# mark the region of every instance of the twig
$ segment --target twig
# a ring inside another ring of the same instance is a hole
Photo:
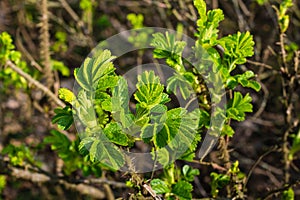
[[[31,65],[37,69],[37,70],[41,72],[43,71],[41,66],[37,63],[31,55],[23,45],[22,41],[20,40],[22,40],[20,34],[20,30],[18,29],[17,31],[16,44],[21,51],[24,56],[25,54],[25,57],[29,60]]]
[[[269,69],[273,69],[273,67],[264,63],[257,62],[255,61],[247,60],[247,63],[258,66],[263,67]]]
[[[194,163],[207,166],[211,166],[211,167],[220,171],[227,171],[227,169],[216,163],[212,162],[207,162],[199,160],[194,160],[190,162]]]
[[[127,187],[125,183],[109,180],[103,178],[99,179],[101,178],[95,179],[97,178],[90,178],[92,179],[87,179],[83,181],[84,183],[91,184],[105,184],[112,185],[114,187],[121,188],[125,188]]]
[[[84,28],[84,24],[80,19],[80,18],[76,13],[70,6],[66,0],[59,0],[59,1],[64,9],[65,9],[77,24],[79,28]]]
[[[74,190],[84,195],[87,195],[93,198],[100,199],[105,199],[106,197],[104,192],[94,187],[83,184],[73,184],[68,182],[64,180],[59,180],[59,183],[65,186],[67,189]]]
[[[8,160],[4,157],[0,155],[0,173],[2,174],[6,174],[10,175],[15,178],[30,181],[34,183],[45,183],[58,184],[62,185],[67,189],[76,191],[83,195],[87,195],[93,198],[98,199],[107,199],[107,197],[105,193],[97,188],[87,184],[91,184],[91,182],[85,183],[83,182],[85,181],[69,180],[65,180],[65,177],[59,176],[56,175],[48,172],[36,166],[34,166],[34,163],[27,163],[30,165],[24,168],[21,168],[10,165],[9,160]],[[111,182],[104,181],[101,185],[110,185]],[[101,179],[96,179],[99,180]]]
[[[261,198],[264,199],[262,200],[268,199],[273,195],[284,191],[290,188],[295,186],[300,185],[300,179],[298,180],[297,180],[294,182],[288,184],[283,187],[273,190],[267,193],[268,194]]]
[[[9,60],[6,62],[6,66],[10,67],[12,69],[27,80],[30,83],[34,85],[41,90],[57,104],[58,106],[65,107],[65,103],[64,103],[58,98],[56,96],[53,92],[39,82],[37,81],[28,74],[18,67],[13,63]]]
[[[264,84],[260,82],[261,87],[264,93],[263,100],[261,104],[260,103],[260,107],[253,116],[252,119],[254,120],[258,118],[263,112],[264,111],[267,104],[268,99],[269,95],[269,91],[268,90]]]
[[[239,29],[245,31],[243,30],[248,30],[250,29],[241,12],[239,6],[239,2],[237,0],[233,0],[234,9],[238,18],[238,21]]]
[[[272,148],[260,156],[252,166],[249,171],[247,176],[246,179],[243,190],[245,191],[247,183],[248,183],[249,179],[251,176],[253,172],[253,171],[265,156],[266,156],[272,152],[276,151],[277,149],[277,147],[274,147]]]

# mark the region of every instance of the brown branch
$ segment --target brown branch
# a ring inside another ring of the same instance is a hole
[[[58,106],[65,107],[65,103],[64,103],[50,90],[39,82],[37,81],[28,74],[18,67],[13,63],[9,60],[6,62],[6,66],[10,67],[12,69],[27,80],[30,83],[34,85],[39,89],[42,91],[55,102]]]
[[[18,48],[26,58],[30,61],[30,65],[34,67],[39,71],[42,72],[43,70],[42,68],[35,60],[27,50],[24,46],[21,40],[22,40],[20,34],[20,30],[18,29],[17,31],[16,44]]]
[[[243,188],[244,192],[246,190],[246,186],[251,176],[253,171],[265,156],[266,156],[272,152],[276,151],[277,149],[277,147],[274,147],[272,148],[260,156],[255,162],[250,169],[246,178],[246,179],[244,186],[244,190]]]
[[[59,1],[64,9],[68,12],[68,14],[72,17],[74,21],[76,21],[78,27],[80,28],[84,28],[84,24],[80,19],[80,18],[76,13],[70,6],[66,0],[59,0]]]
[[[97,178],[90,178],[92,179],[87,179],[83,181],[84,183],[91,184],[106,184],[111,185],[117,188],[123,188],[127,187],[125,183],[119,182],[114,181],[105,179],[103,178],[99,179],[101,178],[95,179]]]
[[[247,63],[257,66],[263,67],[269,69],[273,69],[273,67],[264,63],[262,63],[250,60],[247,60]]]
[[[12,176],[16,178],[30,181],[34,183],[41,183],[52,182],[53,184],[58,183],[62,185],[67,189],[76,191],[82,194],[82,195],[86,195],[99,199],[103,199],[106,197],[103,191],[100,191],[100,190],[96,188],[82,183],[78,184],[71,183],[61,179],[57,181],[57,179],[41,173],[33,172],[27,170],[15,168],[16,167],[10,167],[11,173]]]
[[[30,165],[24,168],[20,168],[10,165],[9,160],[2,156],[0,156],[0,173],[9,175],[15,178],[29,181],[40,184],[41,183],[50,183],[54,185],[59,184],[63,186],[67,189],[69,190],[73,190],[83,195],[87,195],[93,198],[98,199],[106,199],[106,196],[104,192],[93,186],[88,185],[84,183],[72,182],[70,182],[64,179],[64,177],[59,177],[50,173],[39,168],[34,166],[34,164],[30,163],[28,164]]]

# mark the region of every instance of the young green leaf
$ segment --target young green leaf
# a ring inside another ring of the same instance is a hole
[[[156,48],[154,50],[153,52],[154,58],[166,58],[166,63],[171,67],[175,69],[176,71],[181,73],[186,71],[185,70],[182,62],[182,58],[181,58],[183,50],[186,44],[185,42],[181,41],[175,41],[176,37],[174,34],[170,34],[166,31],[165,36],[161,33],[157,33],[153,34],[153,39],[150,45]]]
[[[151,183],[151,187],[155,192],[157,194],[165,194],[170,192],[171,190],[165,181],[164,181],[160,179],[153,179],[152,181],[151,179],[150,185]]]
[[[252,80],[248,80],[250,79],[256,76],[255,75],[252,71],[251,71],[249,70],[245,72],[246,73],[235,75],[234,77],[230,77],[236,80],[235,81],[236,83],[240,83],[243,87],[248,87],[253,89],[258,92],[261,88],[260,84],[256,81]],[[229,88],[233,88],[232,89],[237,85],[232,85],[234,86]]]
[[[194,169],[188,165],[184,165],[182,169],[182,173],[184,177],[185,180],[189,182],[190,182],[194,181],[194,177],[199,175],[200,173],[201,172],[197,169]]]
[[[70,75],[70,71],[68,67],[64,65],[65,64],[61,61],[55,60],[51,60],[51,66],[52,70],[56,70],[62,74],[64,76],[68,77]]]
[[[224,18],[223,12],[221,9],[217,9],[211,10],[206,13],[206,4],[204,0],[194,0],[194,4],[197,9],[200,16],[198,20],[197,21],[198,31],[199,33],[197,35],[199,39],[198,41],[202,46],[203,48],[207,49],[217,44],[218,34],[219,30],[218,29],[219,24]]]
[[[192,199],[192,195],[193,187],[191,183],[190,185],[190,183],[186,181],[181,180],[177,182],[172,188],[172,193],[173,193],[177,196],[178,196],[180,200]]]
[[[225,136],[226,135],[230,137],[232,137],[234,134],[235,133],[231,126],[227,124],[225,124],[225,126],[224,124],[221,132],[221,136]]]
[[[289,155],[289,159],[292,160],[293,160],[293,158],[294,154],[300,151],[300,128],[297,134],[293,139],[292,147],[290,148]]]
[[[236,64],[244,64],[246,61],[246,57],[251,57],[254,53],[253,47],[254,45],[253,37],[248,31],[245,33],[238,32],[237,34],[231,35],[230,35],[219,40],[219,44],[224,48],[224,58],[227,64],[227,66],[230,73],[236,66]]]
[[[213,172],[210,174],[212,178],[211,185],[211,194],[213,198],[216,198],[218,196],[219,190],[220,189],[224,187],[228,184],[229,184],[230,180],[230,177],[228,175],[224,174],[218,174],[214,172]]]
[[[111,100],[112,112],[113,119],[118,122],[120,122],[123,128],[127,128],[133,125],[134,123],[134,117],[130,112],[128,104],[129,104],[128,87],[126,80],[122,77],[118,80],[118,85],[114,87],[112,91],[112,96]]]
[[[85,90],[80,90],[77,96],[77,100],[74,105],[73,107],[76,111],[76,115],[84,126],[91,128],[96,127],[97,125],[97,118],[96,116],[92,98]]]
[[[187,80],[184,75],[183,75],[176,73],[174,75],[170,77],[167,81],[167,90],[169,93],[172,92],[176,95],[177,95],[177,91],[179,90],[182,96],[185,100],[190,97],[193,92],[192,83]],[[184,73],[192,77],[194,77],[194,75],[192,73],[188,72]]]
[[[108,50],[104,50],[104,51],[100,53],[97,57],[90,58],[86,58],[83,64],[79,69],[74,71],[75,78],[78,83],[84,90],[89,91],[93,91],[97,89],[99,79],[105,75],[112,73],[115,69],[112,62],[111,62],[115,57],[110,54],[112,53]]]
[[[98,82],[97,91],[107,91],[105,90],[110,89],[116,86],[118,82],[119,78],[118,76],[114,75],[104,75],[104,76],[100,78]]]
[[[76,99],[76,97],[73,93],[73,92],[66,88],[60,88],[58,93],[59,97],[59,98],[68,103],[72,105]]]
[[[292,187],[289,188],[283,191],[282,197],[281,200],[294,200],[295,199],[295,195],[294,191]]]
[[[248,92],[245,96],[245,97],[239,92],[234,92],[234,96],[232,100],[229,102],[227,110],[226,110],[228,117],[238,121],[242,121],[245,120],[245,112],[252,112],[252,105],[251,103],[252,99],[249,94]]]
[[[134,95],[135,98],[142,107],[150,109],[154,106],[161,103],[163,98],[163,93],[164,87],[160,82],[159,76],[155,76],[154,71],[149,71],[151,72],[145,71],[142,75],[138,76],[138,82],[136,86],[137,87],[137,91]]]
[[[155,147],[158,152],[157,157],[158,162],[164,165],[164,166],[170,162],[175,160],[176,158],[180,158],[186,160],[192,160],[195,154],[194,153],[196,147],[201,138],[198,132],[199,117],[200,113],[196,110],[192,112],[188,113],[185,109],[181,108],[174,108],[176,109],[169,110],[158,123],[149,124],[144,127],[141,134],[149,136]],[[162,153],[166,151],[169,153]],[[149,141],[149,138],[146,139]]]

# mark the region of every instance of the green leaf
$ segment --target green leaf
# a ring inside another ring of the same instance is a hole
[[[174,108],[176,109],[169,110],[166,114],[166,118],[156,124],[146,125],[149,126],[156,126],[151,134],[153,143],[156,149],[165,148],[169,153],[165,155],[159,151],[158,154],[158,161],[162,164],[166,164],[167,162],[171,162],[178,158],[185,157],[190,158],[189,154],[194,151],[197,145],[201,138],[198,132],[199,116],[200,114],[198,110],[188,113],[185,109],[181,108]]]
[[[61,99],[66,102],[71,104],[72,105],[76,99],[76,97],[73,93],[73,92],[66,88],[60,88],[58,94],[60,99]]]
[[[109,140],[102,131],[101,129],[96,129],[91,131],[93,132],[88,134],[89,135],[95,135],[93,136],[87,137],[82,139],[79,145],[79,149],[81,152],[87,150],[89,151],[90,159],[93,163],[98,161],[102,163],[104,165],[112,169],[116,170],[123,166],[125,162],[124,157],[124,155],[120,151],[116,145],[115,145],[111,142]]]
[[[288,188],[287,190],[283,191],[283,192],[281,200],[294,200],[295,199],[295,195],[292,187]]]
[[[64,76],[68,77],[70,75],[70,71],[68,67],[64,65],[65,64],[61,61],[53,60],[51,60],[51,64],[52,70],[56,70],[58,71]]]
[[[199,128],[206,127],[204,128],[209,128],[210,124],[210,115],[207,111],[200,109],[199,112],[199,117],[200,115],[199,122]]]
[[[80,90],[77,96],[77,100],[75,103],[73,107],[76,111],[76,115],[80,120],[83,125],[87,127],[92,128],[97,126],[97,119],[93,103],[93,96],[91,96],[84,90]]]
[[[78,70],[74,71],[75,78],[78,83],[84,90],[89,91],[93,91],[97,89],[99,79],[105,75],[112,73],[115,69],[112,62],[111,62],[115,57],[111,56],[111,52],[109,50],[105,50],[98,55],[98,56],[91,58],[86,58],[83,64]]]
[[[0,62],[3,66],[5,63],[9,58],[11,50],[13,50],[15,47],[12,42],[14,42],[13,41],[10,35],[6,32],[2,32],[0,35]]]
[[[154,58],[166,58],[166,62],[169,66],[173,68],[178,72],[185,72],[184,66],[183,66],[182,62],[182,58],[181,58],[183,50],[186,44],[185,42],[181,41],[175,41],[176,37],[174,34],[170,34],[166,31],[165,36],[161,33],[157,33],[153,34],[153,39],[150,45],[154,47],[155,48],[153,52]]]
[[[174,193],[177,197],[178,195],[179,199],[185,200],[186,199],[192,199],[192,194],[193,188],[192,184],[191,184],[186,181],[181,180],[177,182],[172,188],[172,193]]]
[[[52,124],[57,123],[59,129],[64,130],[66,130],[70,128],[73,123],[73,118],[72,109],[68,106],[64,107],[66,108],[56,108],[54,111],[56,115],[52,118]]]
[[[286,15],[286,11],[287,12],[289,8],[293,6],[293,1],[291,0],[284,0],[280,3],[279,10],[275,7],[276,12],[278,17],[278,22],[281,32],[282,33],[286,32],[287,29],[289,25],[289,15]]]
[[[121,128],[120,125],[115,122],[112,122],[108,124],[107,125],[103,131],[110,141],[114,143],[119,145],[126,146],[128,145],[129,139],[126,134],[123,133]]]
[[[0,194],[4,194],[2,193],[5,187],[6,187],[7,181],[6,182],[7,176],[3,175],[0,175]]]
[[[138,82],[136,86],[137,87],[137,91],[134,95],[135,98],[142,107],[150,109],[154,106],[161,103],[163,99],[163,93],[164,87],[160,82],[159,76],[155,76],[154,71],[145,71],[142,75],[138,76]]]
[[[223,124],[222,133],[221,131],[221,136],[225,136],[226,135],[230,137],[232,137],[233,136],[235,132],[234,131],[230,125],[225,124],[224,126]]]
[[[293,139],[292,147],[290,148],[289,155],[289,159],[292,160],[293,160],[293,158],[294,154],[300,151],[300,128],[297,134]]]
[[[249,70],[245,72],[245,73],[237,75],[234,76],[235,80],[239,83],[244,87],[248,87],[253,89],[258,92],[261,88],[260,84],[256,81],[252,80],[248,80],[256,75],[251,71]]]
[[[188,165],[184,165],[182,169],[182,171],[185,181],[186,179],[189,183],[190,182],[194,181],[194,177],[199,175],[200,173],[201,172],[197,169],[194,169]]]
[[[163,166],[165,167],[166,166],[169,164],[170,164],[170,157],[168,149],[164,148],[160,148],[162,149],[158,149],[154,152],[156,153],[156,158],[159,163]]]
[[[66,160],[70,159],[71,149],[70,151],[71,142],[66,136],[58,131],[54,130],[49,131],[51,132],[52,136],[48,136],[44,138],[44,142],[47,144],[51,144],[51,149],[57,151],[60,158],[64,160]]]
[[[129,104],[128,87],[126,80],[122,77],[120,77],[117,85],[113,88],[112,93],[111,103],[112,109],[112,115],[114,120],[121,123],[123,128],[127,128],[133,125],[134,123],[134,119],[133,115],[130,112],[128,104]]]
[[[142,14],[138,14],[136,15],[135,13],[131,13],[127,15],[127,20],[129,20],[134,29],[144,28],[143,27],[144,16]]]
[[[252,99],[248,93],[247,93],[244,98],[240,92],[234,92],[234,96],[233,99],[231,99],[228,105],[228,107],[226,111],[229,119],[230,118],[231,118],[238,121],[242,121],[245,120],[245,112],[252,112],[252,105],[251,103]]]
[[[198,20],[197,21],[198,31],[199,33],[197,35],[199,39],[198,41],[202,46],[203,48],[207,49],[217,44],[218,35],[219,29],[218,31],[219,24],[224,18],[223,10],[219,9],[209,10],[206,14],[206,4],[204,0],[194,0],[194,4],[197,9],[200,16]]]
[[[248,31],[245,33],[238,32],[237,34],[231,35],[230,35],[219,40],[219,44],[224,48],[224,58],[226,61],[228,66],[227,66],[230,73],[236,66],[236,64],[244,64],[246,61],[246,57],[250,57],[254,54],[254,50],[253,46],[254,46],[253,36]]]
[[[115,87],[117,85],[119,78],[118,76],[112,75],[106,75],[102,77],[101,77],[98,82],[97,91],[106,91],[108,89]]]
[[[212,177],[211,186],[211,193],[213,198],[216,198],[218,196],[219,190],[220,189],[224,187],[228,184],[230,183],[230,177],[228,175],[224,174],[218,174],[214,172],[213,172],[209,175]]]
[[[185,100],[190,97],[193,92],[192,83],[188,80],[186,79],[184,75],[181,75],[177,73],[174,74],[174,75],[170,77],[167,81],[167,90],[169,93],[172,92],[176,95],[177,95],[178,88],[182,96]],[[184,73],[190,76],[194,77],[195,76],[191,73],[189,72]]]
[[[154,190],[156,194],[165,194],[170,192],[170,189],[166,182],[162,181],[164,180],[158,179],[154,179],[152,180],[151,180],[150,184],[152,189]]]

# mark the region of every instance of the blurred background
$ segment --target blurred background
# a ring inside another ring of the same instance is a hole
[[[17,50],[21,52],[23,60],[27,62],[28,67],[27,72],[43,83],[48,83],[41,73],[45,48],[49,50],[51,67],[55,70],[53,78],[54,83],[53,90],[56,95],[59,87],[66,87],[72,89],[74,81],[73,72],[75,68],[79,67],[91,50],[101,41],[122,31],[142,27],[161,27],[181,31],[193,38],[197,31],[196,24],[198,16],[192,0],[69,0],[47,0],[48,12],[43,6],[42,1],[28,0],[0,0],[0,32],[6,31],[11,35]],[[280,34],[277,21],[276,12],[272,5],[277,5],[281,1],[269,0],[205,0],[209,9],[221,8],[226,18],[220,24],[219,33],[220,37],[240,31],[250,31],[254,38],[255,44],[255,54],[241,69],[252,69],[257,75],[257,80],[262,84],[262,90],[258,93],[248,90],[253,98],[254,112],[248,115],[246,121],[232,124],[236,132],[229,144],[232,160],[239,160],[241,170],[247,174],[257,159],[262,159],[253,170],[252,175],[247,185],[248,198],[253,199],[263,196],[269,191],[282,185],[283,169],[282,156],[276,149],[280,145],[285,125],[285,108],[282,103],[282,86],[280,78],[280,47],[278,43]],[[49,130],[56,128],[50,123],[53,116],[52,106],[39,89],[33,86],[30,89],[21,85],[11,84],[12,79],[8,81],[5,77],[7,72],[0,72],[0,152],[10,144],[19,147],[13,152],[22,152],[29,162],[37,162],[41,169],[55,172],[59,171],[63,163],[43,140],[49,134]],[[15,175],[6,169],[5,160],[0,166],[0,173],[5,175],[5,181],[2,181],[2,199],[92,199],[89,195],[82,194],[65,186],[59,186],[49,182],[43,184]],[[294,5],[288,12],[290,19],[290,24],[285,36],[286,44],[287,59],[293,60],[293,52],[299,49],[300,41],[300,1],[295,1]],[[194,196],[199,198],[209,194],[210,171],[214,170],[209,166],[194,165],[200,169],[200,175],[195,182]],[[137,52],[133,52],[117,60],[117,65],[126,67],[147,62],[147,58],[152,55],[141,55]],[[291,180],[299,180],[300,174],[300,162],[298,154],[291,165]],[[129,176],[118,173],[107,172],[106,176],[113,180],[125,182]],[[300,89],[294,91],[295,111],[300,119],[300,103],[299,99]],[[121,196],[126,193],[130,193],[130,189],[121,187],[114,189],[115,196]],[[68,179],[82,176],[81,172],[70,170]],[[206,160],[216,160],[217,153],[212,152]],[[47,12],[48,28],[43,21],[43,12]],[[299,184],[294,191],[296,196],[300,199],[300,189]],[[49,35],[48,42],[43,40],[42,36],[47,31]],[[76,138],[76,133],[73,128],[74,134],[70,134],[70,138]],[[265,152],[269,153],[261,157]]]

